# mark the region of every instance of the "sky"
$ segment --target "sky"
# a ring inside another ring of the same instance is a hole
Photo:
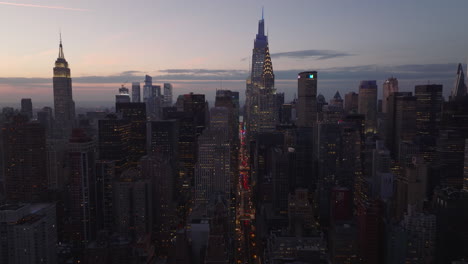
[[[416,84],[438,83],[444,85],[444,94],[448,95],[454,85],[457,63],[466,63],[468,54],[468,36],[465,29],[468,0],[437,1],[431,0],[357,0],[349,1],[327,0],[272,0],[268,1],[246,0],[199,0],[195,1],[167,0],[64,0],[0,0],[0,35],[0,106],[18,105],[22,98],[32,98],[34,108],[52,104],[52,69],[58,54],[59,31],[62,35],[65,56],[70,65],[73,81],[73,96],[78,107],[112,103],[121,84],[128,82],[127,87],[134,81],[143,81],[145,74],[152,75],[154,84],[173,83],[175,95],[191,92],[207,94],[207,100],[212,100],[216,89],[229,89],[239,91],[243,97],[258,22],[263,7],[278,92],[285,92],[288,100],[293,98],[297,90],[297,72],[309,70],[318,70],[318,90],[329,100],[337,90],[343,95],[350,91],[357,91],[360,80],[377,80],[380,89],[385,78],[396,76],[400,82],[400,90],[413,91]]]

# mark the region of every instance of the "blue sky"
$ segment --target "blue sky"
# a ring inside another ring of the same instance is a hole
[[[0,43],[0,93],[0,106],[8,102],[18,102],[23,97],[32,97],[34,102],[52,102],[51,77],[53,64],[58,52],[58,32],[62,31],[65,55],[70,64],[74,81],[74,97],[76,102],[112,101],[121,82],[142,80],[145,73],[152,75],[156,83],[171,80],[175,85],[176,93],[195,92],[206,93],[209,99],[222,82],[223,87],[243,92],[257,24],[264,5],[274,69],[277,74],[277,89],[287,93],[287,98],[292,97],[296,89],[295,72],[306,70],[319,70],[319,91],[329,99],[337,89],[343,94],[357,88],[360,79],[377,79],[380,87],[387,75],[393,75],[400,79],[402,90],[413,90],[414,84],[431,82],[442,83],[446,94],[452,88],[458,62],[466,62],[468,53],[468,35],[465,30],[468,1],[461,0],[439,1],[426,0],[404,1],[399,0],[385,1],[358,0],[354,1],[300,1],[204,0],[190,1],[70,0],[66,1],[43,0],[0,1],[0,32],[3,37]]]

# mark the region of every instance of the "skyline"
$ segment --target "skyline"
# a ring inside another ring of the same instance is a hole
[[[111,102],[122,82],[142,81],[145,74],[153,75],[155,83],[173,82],[175,95],[191,92],[206,93],[208,100],[212,100],[215,90],[220,88],[243,91],[249,68],[249,58],[257,23],[261,16],[262,5],[265,5],[265,21],[270,40],[270,49],[275,69],[278,92],[286,92],[287,100],[293,98],[297,72],[316,69],[320,74],[318,89],[328,100],[337,90],[343,95],[349,91],[358,91],[359,80],[376,79],[381,95],[383,80],[391,76],[399,78],[401,90],[413,90],[416,84],[436,83],[443,84],[446,98],[453,86],[458,63],[467,61],[463,49],[468,39],[462,32],[457,16],[468,3],[456,0],[449,6],[434,2],[406,3],[399,1],[377,6],[366,0],[351,4],[299,1],[292,5],[276,1],[244,2],[225,4],[203,0],[198,8],[189,3],[181,8],[182,1],[152,3],[144,5],[142,0],[132,5],[126,0],[112,9],[114,15],[104,8],[106,4],[87,1],[71,1],[64,5],[57,1],[41,1],[45,8],[6,5],[0,1],[0,15],[17,25],[15,29],[31,34],[12,34],[7,27],[3,35],[13,36],[0,44],[0,55],[6,58],[0,69],[0,90],[3,94],[0,104],[17,103],[22,98],[33,93],[33,103],[52,101],[52,77],[51,67],[58,51],[58,31],[62,31],[65,55],[70,64],[75,100],[78,107],[85,101]],[[142,8],[143,14],[133,21],[127,16],[116,15],[124,8]],[[41,19],[41,31],[33,30],[40,25],[31,24],[35,18]],[[39,32],[45,35],[30,41],[20,41],[24,38],[39,36]],[[357,12],[367,13],[365,17],[354,19]],[[369,38],[357,37],[359,32],[369,33]],[[438,12],[440,19],[434,19],[431,10]],[[398,21],[389,19],[398,10]],[[239,14],[245,18],[240,21],[232,18]],[[92,33],[85,29],[90,25],[94,26]],[[153,10],[150,20],[144,15]],[[69,9],[51,9],[46,7],[61,7]],[[31,4],[21,0],[18,4]],[[21,11],[23,16],[13,16]],[[311,29],[300,25],[312,25]],[[193,26],[186,31],[186,25]],[[381,28],[388,32],[383,35]]]

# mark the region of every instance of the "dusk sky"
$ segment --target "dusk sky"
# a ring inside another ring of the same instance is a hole
[[[297,91],[297,72],[317,69],[319,78],[318,89],[328,100],[338,89],[342,93],[358,89],[359,80],[376,79],[381,90],[383,81],[392,75],[400,79],[400,90],[413,91],[415,84],[438,83],[444,84],[444,95],[448,94],[454,83],[457,63],[466,63],[468,52],[468,36],[466,32],[468,0],[423,0],[411,1],[403,0],[381,1],[370,0],[348,1],[331,1],[293,0],[263,1],[241,0],[231,1],[199,0],[195,1],[91,0],[11,0],[0,3],[1,38],[0,48],[0,106],[18,104],[21,98],[32,98],[34,107],[42,107],[39,103],[52,105],[52,69],[58,53],[59,33],[61,29],[65,56],[70,65],[73,81],[73,95],[77,106],[90,105],[105,102],[112,103],[120,85],[125,82],[142,81],[145,74],[152,75],[154,84],[173,83],[175,95],[190,92],[205,93],[210,101],[216,89],[222,88],[240,91],[243,97],[254,40],[263,5],[278,92],[286,92],[286,98],[291,99]]]

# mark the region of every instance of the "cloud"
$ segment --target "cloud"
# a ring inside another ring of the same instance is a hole
[[[355,55],[349,53],[337,51],[329,50],[302,50],[298,51],[292,51],[286,52],[272,53],[271,56],[273,58],[279,58],[284,57],[288,58],[303,59],[311,57],[315,57],[318,60],[323,60],[341,57],[351,56]]]
[[[65,10],[76,11],[80,11],[87,12],[85,11],[90,11],[92,10],[78,8],[74,8],[58,6],[48,6],[44,5],[28,4],[19,3],[5,2],[0,2],[0,5],[20,6],[23,7],[33,7],[38,8],[55,9]]]

